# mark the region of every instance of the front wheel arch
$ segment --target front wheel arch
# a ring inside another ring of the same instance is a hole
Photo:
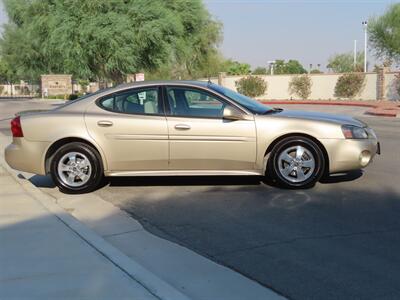
[[[264,154],[264,170],[263,174],[264,174],[268,171],[267,165],[268,159],[271,152],[275,146],[276,145],[283,140],[290,137],[302,137],[307,138],[311,140],[317,144],[320,148],[323,154],[325,161],[325,165],[323,173],[323,177],[329,175],[330,166],[330,162],[328,153],[326,149],[322,143],[316,138],[310,135],[302,133],[290,133],[281,136],[277,138],[271,143],[269,145],[266,150]]]
[[[101,161],[103,169],[105,168],[106,164],[105,158],[94,144],[82,138],[74,137],[66,137],[68,138],[63,138],[54,142],[48,149],[45,156],[45,173],[49,175],[51,161],[54,155],[59,148],[64,145],[76,142],[85,144],[93,148],[97,153],[101,159]]]

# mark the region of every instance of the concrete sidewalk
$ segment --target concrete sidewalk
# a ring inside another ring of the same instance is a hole
[[[158,299],[189,300],[186,296],[122,253],[84,225],[75,219],[54,203],[52,198],[43,193],[27,181],[19,178],[8,169],[1,152],[0,157],[0,299],[145,299]],[[5,137],[0,134],[2,143]]]
[[[0,299],[25,299],[76,298],[99,299],[157,299],[150,291],[141,285],[101,254],[31,196],[4,168],[0,166]]]

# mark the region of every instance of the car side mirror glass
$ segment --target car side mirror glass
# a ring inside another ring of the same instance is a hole
[[[223,113],[223,119],[228,120],[244,120],[246,119],[246,115],[242,112],[233,106],[228,105],[224,108]]]

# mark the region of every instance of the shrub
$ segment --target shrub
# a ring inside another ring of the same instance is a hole
[[[290,94],[295,95],[301,98],[302,99],[308,99],[311,93],[312,81],[309,75],[302,75],[298,76],[294,76],[289,83],[289,90]]]
[[[75,100],[79,98],[79,95],[77,94],[71,94],[68,96],[68,100]]]
[[[239,93],[243,94],[250,97],[256,97],[261,96],[265,94],[267,90],[267,84],[262,78],[255,76],[248,76],[242,78],[235,83],[236,86]]]
[[[365,77],[365,75],[361,73],[347,73],[349,74],[344,74],[340,76],[336,84],[335,89],[335,97],[344,98],[352,98],[359,94],[362,89],[364,85]]]
[[[317,69],[314,69],[309,72],[312,74],[322,74],[323,72]]]

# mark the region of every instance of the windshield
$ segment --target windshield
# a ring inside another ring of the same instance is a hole
[[[273,110],[273,109],[263,104],[256,100],[238,93],[226,88],[214,84],[210,84],[209,87],[210,88],[219,93],[236,102],[253,113],[256,114],[264,114],[268,112]]]

